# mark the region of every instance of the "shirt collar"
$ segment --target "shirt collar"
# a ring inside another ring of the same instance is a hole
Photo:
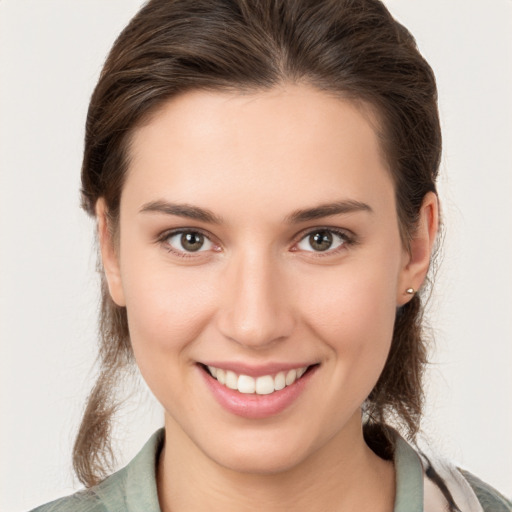
[[[109,511],[120,510],[119,505],[122,499],[123,506],[122,510],[131,511],[160,512],[156,482],[156,467],[158,459],[164,440],[164,429],[160,429],[150,438],[138,454],[124,469],[113,475],[103,483],[97,493]],[[419,457],[415,450],[402,438],[396,433],[395,451],[393,456],[396,479],[396,487],[394,512],[423,512],[424,489],[423,484],[423,468]],[[109,503],[117,505],[109,508]]]
[[[396,486],[394,512],[423,512],[424,495],[423,476],[423,469],[420,458],[414,449],[400,436],[396,433],[395,442],[395,449],[393,459],[395,468]]]

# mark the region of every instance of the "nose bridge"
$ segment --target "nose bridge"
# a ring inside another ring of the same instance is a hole
[[[288,301],[282,273],[279,268],[279,263],[266,252],[253,249],[249,249],[232,258],[226,277],[225,286],[225,294],[227,299],[221,312],[220,328],[223,334],[240,344],[254,348],[264,347],[288,336],[293,328],[293,314],[291,305]]]

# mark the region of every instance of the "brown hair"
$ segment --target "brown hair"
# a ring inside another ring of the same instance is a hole
[[[141,9],[117,39],[107,59],[90,103],[87,120],[82,176],[83,208],[93,216],[97,198],[105,198],[111,225],[115,231],[124,177],[127,169],[130,136],[163,102],[182,92],[193,89],[251,91],[268,89],[285,82],[306,83],[326,91],[369,104],[377,114],[382,144],[395,185],[399,223],[405,246],[414,230],[422,201],[427,192],[434,190],[440,160],[441,144],[435,79],[432,70],[420,54],[410,33],[392,17],[379,0],[151,0]],[[89,397],[74,449],[73,464],[79,478],[87,487],[97,483],[111,468],[113,460],[110,439],[111,420],[118,406],[116,391],[120,377],[133,361],[125,309],[115,305],[109,295],[103,275],[100,326],[99,377]],[[418,431],[423,402],[422,375],[426,360],[426,344],[421,335],[422,307],[419,294],[397,311],[391,349],[384,370],[367,400],[366,409],[369,427],[393,421],[412,439]]]

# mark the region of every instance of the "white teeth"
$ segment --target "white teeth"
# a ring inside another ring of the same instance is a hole
[[[238,379],[238,390],[240,393],[249,394],[254,393],[256,384],[254,378],[246,375],[240,375]]]
[[[274,378],[269,375],[266,376],[258,377],[256,381],[256,393],[261,395],[273,393],[275,389]]]
[[[286,385],[286,377],[284,372],[280,372],[276,375],[275,379],[275,383],[274,384],[275,390],[279,390],[283,389]]]
[[[239,375],[232,371],[214,367],[208,365],[208,369],[211,375],[228,388],[244,394],[251,394],[255,393],[261,395],[271,394],[293,384],[297,380],[301,378],[307,370],[308,366],[290,370],[287,372],[281,371],[274,376],[270,375],[266,375],[255,378],[243,374]]]
[[[238,385],[238,378],[236,374],[234,372],[230,371],[226,371],[225,385],[229,388],[235,390],[237,389]]]
[[[225,385],[226,381],[226,372],[222,369],[218,368],[216,374],[217,372],[216,378],[221,384]]]
[[[286,375],[286,385],[288,386],[294,383],[297,377],[297,371],[293,369],[292,368]]]

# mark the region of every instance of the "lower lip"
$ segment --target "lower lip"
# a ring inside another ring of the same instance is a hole
[[[267,395],[249,394],[245,394],[228,388],[221,384],[204,370],[200,366],[199,370],[213,395],[219,404],[229,412],[238,416],[250,419],[261,419],[273,416],[279,414],[293,404],[301,394],[318,366],[314,366],[305,374],[291,385]]]

